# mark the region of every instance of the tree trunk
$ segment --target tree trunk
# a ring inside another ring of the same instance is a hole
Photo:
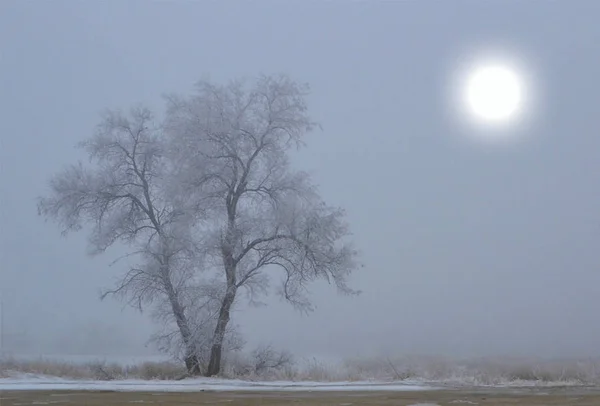
[[[227,291],[223,300],[219,314],[219,316],[213,337],[213,345],[212,343],[210,358],[208,367],[206,371],[206,376],[211,377],[219,374],[221,368],[223,344],[227,325],[230,320],[230,311],[235,298],[236,290],[235,286],[230,286]]]
[[[192,376],[196,376],[201,374],[200,365],[199,359],[198,359],[197,355],[193,354],[189,354],[185,359],[185,363],[188,374]]]
[[[185,315],[184,310],[180,303],[176,293],[169,280],[166,286],[172,311],[181,335],[186,351],[185,363],[188,374],[192,375],[201,375],[200,366],[200,362],[196,353],[192,335],[188,321]]]

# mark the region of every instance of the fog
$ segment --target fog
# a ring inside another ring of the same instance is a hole
[[[352,286],[364,292],[358,297],[341,297],[327,283],[315,284],[312,295],[318,311],[305,317],[273,295],[265,307],[240,309],[232,320],[241,326],[250,346],[267,341],[305,356],[342,357],[377,354],[599,356],[600,262],[600,127],[598,123],[600,8],[598,1],[530,2],[519,1],[275,2],[12,1],[0,3],[0,284],[3,306],[3,347],[6,351],[41,354],[145,355],[157,351],[145,345],[155,326],[150,318],[112,299],[99,301],[99,290],[111,286],[124,267],[110,264],[119,254],[119,248],[99,257],[88,258],[85,232],[62,237],[57,226],[37,216],[36,197],[47,192],[47,180],[61,167],[82,158],[73,145],[91,134],[104,108],[127,108],[138,101],[160,110],[163,92],[188,92],[201,77],[221,81],[262,73],[283,73],[311,85],[310,112],[324,128],[309,135],[307,148],[294,157],[294,164],[311,172],[327,202],[345,207],[365,267],[351,278]],[[496,48],[513,52],[528,63],[536,81],[539,103],[519,142],[495,146],[477,142],[448,113],[446,92],[452,71],[463,55]]]

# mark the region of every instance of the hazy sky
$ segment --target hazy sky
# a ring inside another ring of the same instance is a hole
[[[97,291],[110,285],[122,268],[106,266],[115,256],[87,257],[85,234],[61,238],[57,227],[37,216],[35,202],[52,173],[80,158],[74,144],[91,134],[103,108],[126,108],[139,101],[160,109],[162,92],[189,91],[197,80],[206,76],[219,81],[260,73],[286,73],[311,85],[310,109],[324,129],[311,135],[296,163],[312,173],[328,203],[345,206],[366,266],[352,281],[364,294],[358,298],[339,297],[326,285],[315,286],[316,313],[304,318],[276,298],[267,307],[235,313],[251,345],[265,340],[304,355],[343,356],[381,352],[470,355],[494,354],[569,355],[600,355],[600,112],[600,29],[600,1],[365,1],[361,2],[275,1],[5,1],[0,2],[0,286],[5,306],[5,335],[28,337],[21,345],[37,352],[144,353],[143,344],[153,328],[149,320],[114,301],[99,302]],[[446,92],[453,68],[464,57],[498,49],[517,55],[536,78],[539,102],[535,118],[523,133],[524,142],[496,147],[473,142],[445,109]]]

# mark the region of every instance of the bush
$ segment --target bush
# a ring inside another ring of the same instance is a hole
[[[223,371],[223,376],[230,377],[252,379],[279,379],[283,376],[287,376],[289,380],[295,374],[294,367],[294,361],[292,355],[286,351],[280,351],[273,349],[270,345],[258,347],[248,355],[236,354],[231,354],[225,361]]]
[[[176,380],[181,379],[187,375],[187,372],[183,365],[181,365],[171,362],[145,362],[140,365],[134,366],[129,369],[128,372],[131,376],[134,376],[139,379],[150,380]]]

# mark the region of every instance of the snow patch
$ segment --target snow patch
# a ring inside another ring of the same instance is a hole
[[[228,391],[411,391],[432,390],[436,388],[417,384],[374,382],[336,382],[332,383],[316,382],[290,382],[286,381],[266,382],[253,382],[237,380],[211,379],[191,379],[180,381],[153,381],[133,380],[111,381],[80,381],[55,378],[27,376],[27,378],[13,379],[0,379],[0,391],[70,390],[75,391],[93,391],[172,392]]]

